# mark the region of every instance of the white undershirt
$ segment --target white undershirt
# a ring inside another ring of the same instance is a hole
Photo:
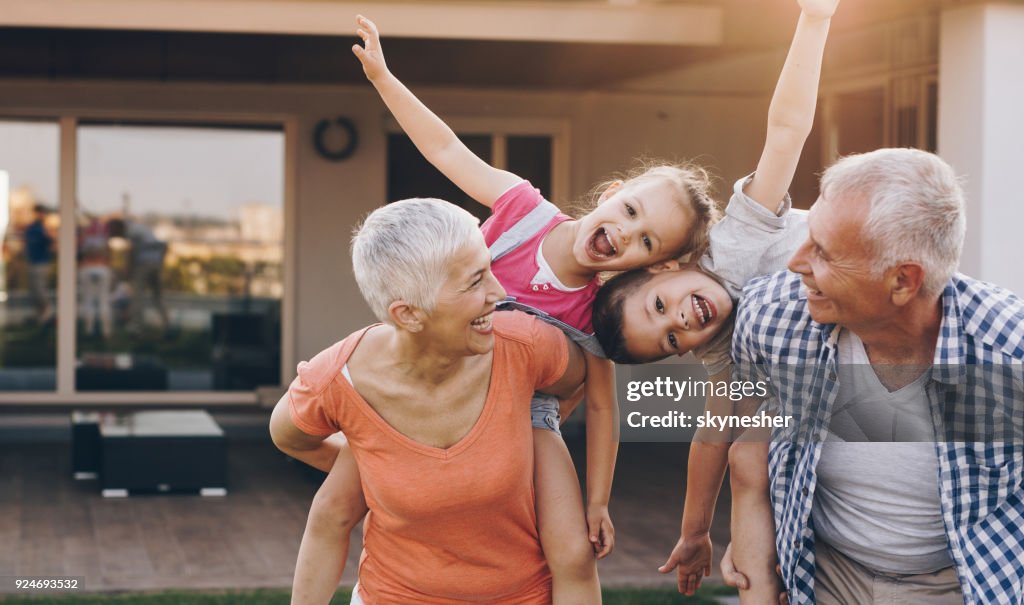
[[[826,442],[822,444],[821,457],[817,466],[817,485],[812,504],[812,518],[816,536],[850,558],[876,571],[901,574],[927,573],[950,566],[951,560],[941,512],[938,465],[929,399],[935,396],[928,371],[910,384],[891,392],[879,381],[860,339],[849,330],[841,330],[838,343],[839,389]]]
[[[536,261],[539,267],[538,271],[531,281],[531,284],[544,285],[550,284],[554,289],[564,292],[575,292],[583,289],[587,287],[586,285],[574,288],[566,286],[559,280],[544,257],[542,252],[543,242],[537,248]]]

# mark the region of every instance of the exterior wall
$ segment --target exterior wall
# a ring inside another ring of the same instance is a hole
[[[1024,207],[1020,202],[1019,171],[1024,158],[1021,141],[1024,136],[1024,117],[1020,110],[1024,92],[1024,80],[1020,76],[1024,55],[1024,5],[984,4],[951,9],[943,13],[940,63],[939,150],[966,179],[968,203],[968,231],[961,269],[970,275],[1005,286],[1019,295],[1024,295],[1024,274],[1009,242],[1019,241],[1019,226],[1024,223]]]
[[[754,170],[764,141],[768,104],[767,96],[640,94],[617,93],[586,96],[574,132],[573,148],[580,151],[574,155],[574,191],[581,191],[604,176],[628,167],[638,155],[655,159],[693,161],[707,168],[715,175],[719,202],[724,203],[734,181]]]
[[[0,100],[0,116],[30,113],[45,115],[73,111],[123,117],[142,116],[155,119],[185,120],[189,118],[236,117],[295,119],[298,127],[295,191],[295,283],[294,315],[295,329],[295,359],[305,359],[373,319],[360,296],[352,278],[348,248],[350,230],[359,218],[385,200],[387,111],[370,87],[286,87],[239,85],[84,83],[4,82],[5,95]],[[718,190],[727,191],[732,180],[754,169],[762,140],[768,98],[761,96],[674,95],[643,93],[542,93],[429,89],[417,91],[428,105],[445,118],[489,118],[499,127],[501,118],[547,118],[567,121],[570,134],[569,196],[577,197],[610,172],[628,167],[637,155],[695,158],[722,177]],[[360,134],[360,147],[351,158],[338,164],[317,157],[310,138],[319,119],[346,115],[355,122]]]

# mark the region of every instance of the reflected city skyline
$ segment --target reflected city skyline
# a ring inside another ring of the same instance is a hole
[[[77,126],[75,242],[60,242],[57,198],[59,169],[59,129],[57,123],[0,121],[0,169],[10,176],[5,192],[5,222],[0,310],[0,390],[51,390],[55,388],[57,250],[62,244],[75,246],[77,292],[75,389],[80,390],[245,390],[279,381],[280,339],[280,300],[283,295],[283,216],[284,134],[280,130],[87,124]]]

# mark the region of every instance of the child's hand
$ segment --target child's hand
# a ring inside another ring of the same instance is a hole
[[[677,569],[677,586],[680,593],[692,596],[699,587],[704,576],[710,575],[711,569],[712,544],[708,533],[693,538],[681,537],[664,565],[657,570],[661,573],[670,573],[673,569]]]
[[[587,519],[589,538],[598,559],[602,559],[612,552],[615,543],[614,528],[610,518],[607,506],[603,505],[592,504],[587,507]]]
[[[825,19],[832,17],[840,0],[798,0],[803,13],[810,17]]]
[[[361,63],[366,76],[371,82],[388,73],[379,38],[379,33],[375,24],[367,18],[359,15],[356,20],[358,28],[357,33],[362,39],[365,46],[353,45],[352,50]]]

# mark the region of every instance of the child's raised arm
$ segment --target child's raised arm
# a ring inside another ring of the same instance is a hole
[[[477,156],[462,143],[451,129],[396,78],[387,68],[381,47],[378,31],[374,23],[365,17],[357,16],[358,34],[366,46],[355,45],[351,48],[363,66],[364,72],[403,129],[426,159],[449,179],[472,198],[489,207],[507,190],[522,179],[514,174],[492,167]]]
[[[839,0],[799,0],[802,11],[792,43],[774,93],[769,110],[766,141],[754,178],[747,186],[746,193],[764,207],[774,213],[788,190],[796,169],[801,151],[813,125],[823,53],[831,19]]]

